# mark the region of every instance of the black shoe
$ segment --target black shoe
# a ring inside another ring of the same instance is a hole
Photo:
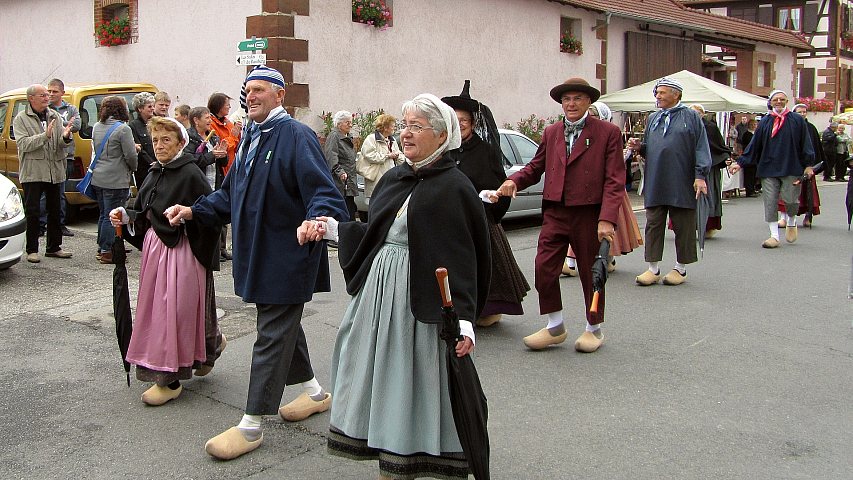
[[[832,178],[826,178],[824,179],[823,180],[823,181],[828,182],[832,182],[836,181]]]
[[[76,235],[65,226],[63,226],[65,225],[61,226],[61,230],[62,236],[72,237]]]
[[[327,244],[328,248],[337,249],[338,247],[338,243],[333,241],[327,241]]]
[[[46,234],[46,228],[40,228],[39,233],[39,237],[44,237]]]
[[[232,259],[232,255],[224,251],[222,252],[220,252],[220,259],[219,257],[220,262],[223,262],[228,261]]]

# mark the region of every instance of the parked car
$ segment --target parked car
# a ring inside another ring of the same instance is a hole
[[[76,187],[88,168],[92,155],[92,128],[98,120],[98,112],[103,98],[110,95],[117,95],[125,98],[129,108],[134,95],[143,91],[153,93],[159,91],[154,85],[141,83],[125,83],[121,84],[104,84],[66,85],[66,91],[63,99],[79,109],[81,120],[81,130],[73,135],[75,144],[75,154],[72,174],[65,184],[66,199],[69,206],[69,211],[72,215],[79,206],[90,204],[94,206],[95,202],[77,192]],[[15,116],[27,107],[26,88],[20,88],[0,94],[0,172],[20,188],[18,179],[19,167],[15,137],[12,123]],[[135,118],[135,112],[131,112],[131,118]]]
[[[538,144],[521,133],[511,130],[499,129],[501,149],[507,163],[503,166],[507,176],[517,172],[527,164],[534,156],[538,148]],[[541,207],[544,184],[544,176],[538,183],[518,192],[516,197],[512,201],[504,218],[509,219],[537,215],[541,215]],[[359,175],[357,179],[359,194],[355,199],[359,217],[362,221],[366,220],[368,207],[363,195],[364,189],[364,179]]]
[[[22,258],[25,242],[25,236],[26,224],[22,199],[20,194],[15,184],[4,176],[0,174],[0,270],[6,269],[19,262]]]

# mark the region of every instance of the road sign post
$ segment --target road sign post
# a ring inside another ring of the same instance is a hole
[[[240,66],[261,65],[266,64],[266,54],[258,53],[241,53],[237,54],[236,61],[236,65]]]

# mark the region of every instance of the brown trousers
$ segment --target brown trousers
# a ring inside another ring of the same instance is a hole
[[[543,207],[543,221],[538,243],[535,264],[535,286],[539,295],[540,313],[546,314],[562,310],[560,282],[561,269],[566,256],[566,252],[570,243],[576,255],[577,269],[583,292],[587,321],[592,325],[604,322],[605,300],[604,289],[600,294],[597,314],[588,313],[593,293],[591,268],[600,245],[597,236],[597,227],[600,210],[600,205],[593,205],[569,207],[548,202]]]
[[[645,247],[644,254],[645,262],[658,262],[662,260],[666,227],[667,214],[671,222],[675,237],[677,263],[688,264],[698,261],[697,254],[696,210],[667,206],[646,207]]]

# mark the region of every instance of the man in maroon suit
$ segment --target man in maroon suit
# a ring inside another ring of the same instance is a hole
[[[535,265],[535,285],[539,295],[540,313],[548,317],[547,327],[523,339],[530,349],[539,350],[565,341],[567,334],[564,323],[559,279],[567,248],[571,244],[575,252],[586,308],[586,329],[575,343],[575,350],[589,353],[598,350],[604,339],[599,325],[604,321],[604,291],[600,295],[598,313],[589,313],[593,290],[591,269],[602,239],[613,240],[614,229],[624,190],[625,166],[623,159],[621,133],[617,126],[586,115],[590,104],[599,98],[600,92],[581,78],[571,78],[550,90],[550,96],[562,105],[566,121],[547,126],[537,153],[528,165],[508,178],[497,191],[497,196],[515,196],[516,192],[536,183],[545,174],[542,208],[543,221],[538,243]]]

